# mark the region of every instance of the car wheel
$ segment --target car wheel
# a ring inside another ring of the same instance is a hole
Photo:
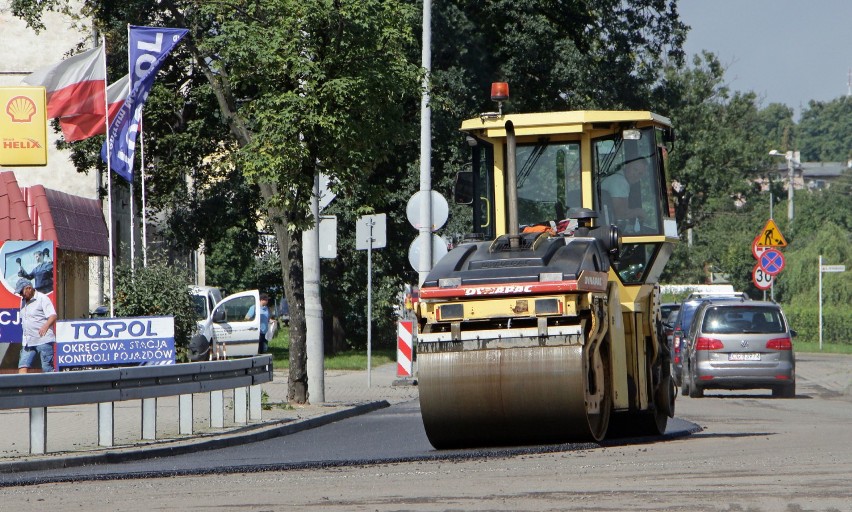
[[[772,389],[772,396],[779,398],[795,398],[796,394],[796,387],[795,381],[790,384],[780,387]]]
[[[688,390],[690,398],[700,398],[704,396],[704,390],[697,384],[697,380],[694,374],[690,372],[689,377],[689,381]]]
[[[688,384],[689,378],[688,374],[682,370],[680,388],[682,396],[688,396],[689,390]]]

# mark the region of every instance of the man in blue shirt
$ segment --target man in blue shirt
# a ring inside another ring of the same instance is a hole
[[[40,356],[42,372],[54,372],[54,349],[56,341],[52,328],[56,321],[57,314],[53,305],[48,297],[34,288],[31,281],[20,278],[16,285],[15,293],[22,297],[20,311],[20,315],[22,327],[22,344],[18,367],[20,373],[27,373],[33,365],[36,355]]]
[[[270,312],[268,307],[269,297],[267,293],[261,293],[259,297],[260,305],[260,326],[258,352],[260,354],[268,353],[268,346],[267,333],[269,329],[270,321]],[[252,320],[255,315],[255,307],[251,306],[247,312],[244,320]]]

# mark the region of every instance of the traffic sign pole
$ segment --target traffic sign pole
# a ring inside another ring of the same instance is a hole
[[[819,345],[820,351],[822,350],[823,340],[823,322],[822,299],[822,256],[820,253],[818,260],[818,268],[819,298]]]
[[[823,304],[822,295],[822,276],[823,272],[845,272],[845,265],[823,265],[822,255],[819,255],[818,264],[819,301],[819,347],[821,352],[823,345],[823,313],[822,302]]]

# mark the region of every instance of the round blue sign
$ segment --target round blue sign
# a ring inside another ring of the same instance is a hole
[[[760,266],[763,270],[763,271],[772,276],[778,275],[785,265],[785,260],[783,255],[779,250],[770,248],[763,252],[760,257]]]

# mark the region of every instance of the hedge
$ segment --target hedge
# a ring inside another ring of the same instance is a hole
[[[823,331],[823,343],[852,344],[852,310],[847,306],[828,306],[824,304],[822,313]],[[798,334],[797,339],[806,342],[819,342],[819,306],[815,304],[791,304],[782,306],[792,328],[796,330]]]

